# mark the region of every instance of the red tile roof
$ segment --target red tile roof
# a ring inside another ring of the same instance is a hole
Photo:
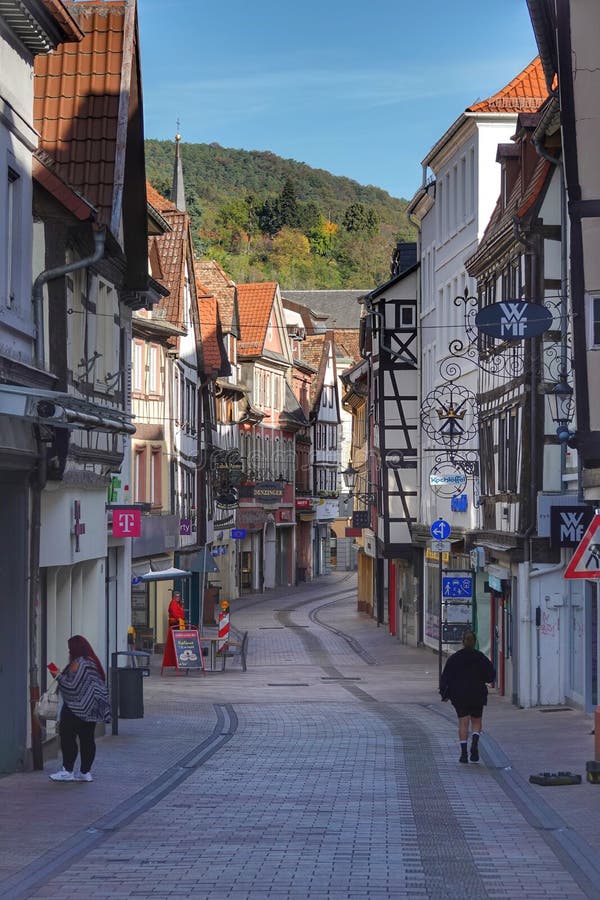
[[[42,154],[36,153],[32,160],[32,173],[34,180],[53,196],[64,208],[68,210],[80,221],[95,220],[96,212],[90,204],[60,178],[53,170],[51,160],[47,161]]]
[[[147,200],[157,211],[161,213],[168,210],[172,211],[176,211],[177,207],[169,200],[164,197],[153,187],[149,181],[146,181],[146,186]]]
[[[215,260],[202,260],[195,263],[196,272],[202,282],[218,300],[220,316],[223,329],[227,332],[231,332],[237,325],[236,304],[236,284],[224,271]]]
[[[353,364],[357,362],[361,359],[360,350],[360,334],[359,329],[345,329],[341,330],[336,328],[333,333],[334,335],[334,343],[336,358],[345,357],[353,360]]]
[[[154,236],[149,239],[149,250],[150,258],[158,257],[159,268],[162,272],[161,281],[170,292],[170,296],[165,298],[153,308],[158,314],[161,310],[166,319],[172,323],[181,327],[184,320],[185,274],[185,263],[188,250],[189,220],[187,213],[175,210],[163,210],[161,213],[171,228],[171,231],[159,236]]]
[[[263,283],[239,284],[237,290],[241,337],[238,343],[238,357],[261,355],[263,351],[269,319],[273,305],[277,288],[277,282],[265,282]]]
[[[62,44],[54,53],[37,56],[35,60],[34,99],[34,117],[36,127],[40,133],[40,147],[51,155],[61,178],[79,191],[98,209],[100,220],[109,226],[116,194],[116,162],[120,143],[118,118],[121,89],[129,91],[130,84],[122,85],[125,25],[127,6],[123,0],[69,3],[67,8],[85,35],[79,43]],[[131,45],[126,48],[127,57],[133,52],[134,36]]]
[[[320,334],[307,336],[302,343],[301,352],[301,357],[304,362],[308,362],[318,373],[311,381],[309,390],[310,404],[311,408],[314,408],[316,403],[320,400],[323,384],[325,371],[325,360],[324,356],[325,352],[329,350],[329,334],[321,333]]]
[[[502,89],[487,99],[478,102],[467,108],[466,112],[488,113],[499,112],[515,112],[538,109],[547,98],[548,94],[543,69],[540,58],[536,57],[526,68]]]
[[[219,319],[218,304],[216,298],[207,294],[207,288],[196,278],[198,298],[198,303],[204,372],[209,375],[220,373],[222,366],[221,348],[219,338]]]

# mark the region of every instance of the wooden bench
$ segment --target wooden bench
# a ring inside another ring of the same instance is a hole
[[[233,627],[230,627],[230,636],[231,638],[228,642],[228,646],[227,650],[221,650],[216,655],[222,659],[222,671],[225,670],[227,658],[240,658],[242,668],[243,672],[247,671],[247,661],[246,663],[248,640],[248,631],[241,632]]]

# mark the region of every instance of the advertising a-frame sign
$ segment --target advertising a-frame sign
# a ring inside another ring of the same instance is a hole
[[[564,573],[564,578],[571,579],[589,579],[600,578],[600,514],[596,513],[574,553]]]

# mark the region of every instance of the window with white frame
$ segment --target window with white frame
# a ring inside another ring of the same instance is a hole
[[[145,445],[135,446],[134,455],[134,502],[146,502],[146,472],[147,448]]]
[[[147,348],[147,363],[146,367],[147,373],[147,394],[158,394],[158,375],[157,371],[158,365],[157,359],[158,355],[156,346],[148,343]]]
[[[132,349],[132,391],[140,393],[143,391],[144,379],[144,343],[134,339]]]
[[[96,316],[89,316],[97,320],[93,325],[89,322],[88,327],[95,331],[94,345],[89,348],[90,354],[96,349],[102,355],[98,358],[95,368],[95,381],[115,390],[121,390],[119,374],[120,338],[118,297],[115,288],[102,279],[98,277],[97,285]]]
[[[460,222],[465,223],[467,216],[467,188],[466,157],[462,156],[460,162],[460,183],[459,187],[460,205]]]

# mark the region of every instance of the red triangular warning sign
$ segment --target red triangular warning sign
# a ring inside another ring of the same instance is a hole
[[[579,578],[589,579],[600,578],[600,514],[596,513],[587,529],[565,571],[564,578],[572,579]]]

